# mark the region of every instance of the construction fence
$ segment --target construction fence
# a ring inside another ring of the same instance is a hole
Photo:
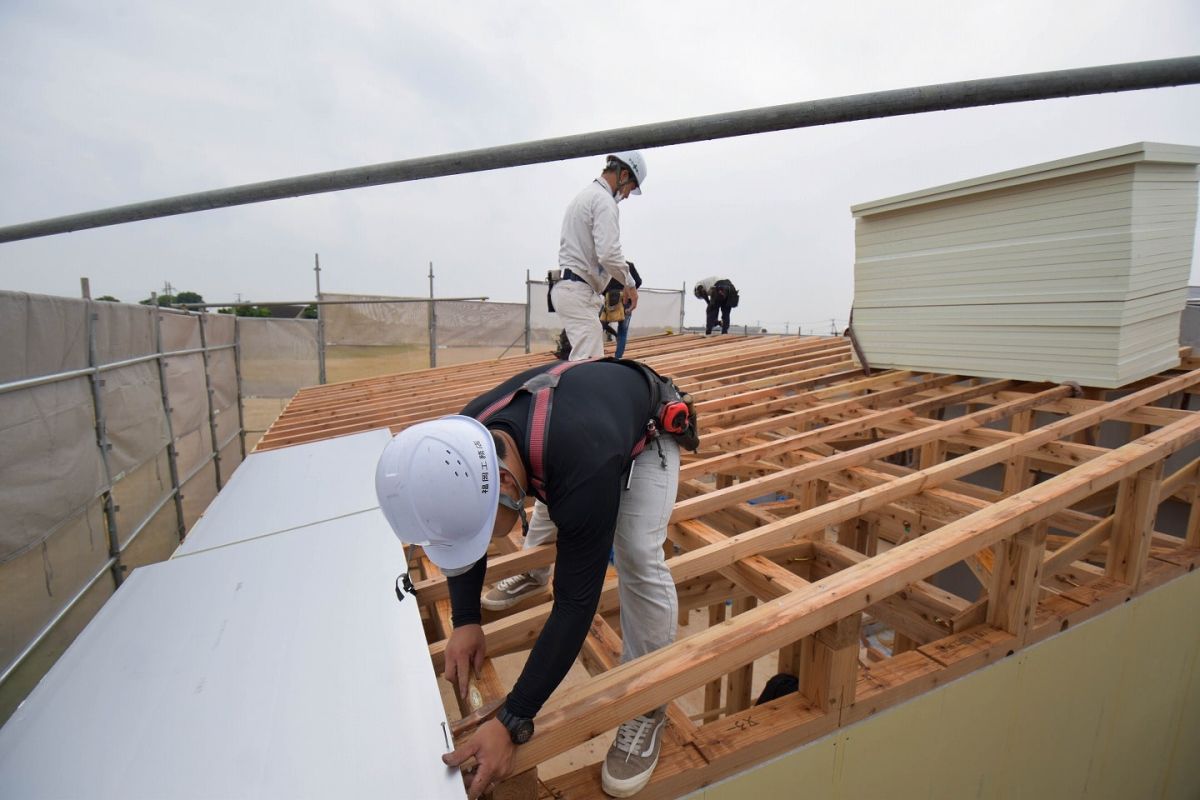
[[[258,318],[0,291],[0,542],[0,723],[8,717],[133,568],[168,558],[286,402],[301,386],[552,349],[561,324],[545,307],[546,283],[527,281],[527,304],[323,294],[319,320]],[[631,337],[676,329],[682,316],[683,292],[643,290],[631,322]]]
[[[496,358],[509,354],[553,349],[562,324],[557,315],[548,311],[546,281],[526,280],[526,303],[489,302],[321,293],[320,318],[317,348],[327,359],[337,360],[337,348],[402,348],[404,352],[397,353],[397,363],[407,370]],[[630,337],[644,336],[682,328],[685,291],[644,288],[639,293],[639,306],[630,318]]]
[[[168,557],[245,455],[237,359],[237,327],[233,317],[182,312],[145,306],[0,292],[0,546],[0,720],[4,720],[132,569]]]

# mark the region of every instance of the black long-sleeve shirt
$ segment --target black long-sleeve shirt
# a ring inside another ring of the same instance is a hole
[[[643,436],[652,414],[650,388],[638,369],[611,362],[577,364],[563,373],[554,392],[549,433],[544,455],[545,501],[558,530],[553,608],[507,701],[508,710],[517,716],[534,717],[562,680],[581,649],[597,607],[603,585],[622,492],[633,449]],[[469,572],[448,579],[455,626],[481,622],[480,599],[486,568],[486,554]],[[528,471],[529,459],[526,447],[530,394],[521,391],[508,406],[486,421],[512,436]],[[468,404],[460,413],[476,417],[497,399],[521,386],[527,379],[555,366],[550,363],[521,373]]]

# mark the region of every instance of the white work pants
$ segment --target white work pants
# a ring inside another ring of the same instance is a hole
[[[561,318],[572,348],[569,360],[576,361],[603,357],[603,335],[598,315],[602,305],[602,299],[591,289],[590,285],[577,281],[562,279],[554,284],[551,291],[556,312]],[[557,530],[543,503],[536,501],[523,548],[531,548],[556,540]],[[551,567],[533,569],[529,573],[543,584],[548,583]]]
[[[599,317],[603,302],[601,296],[594,291],[588,283],[564,279],[555,283],[551,293],[556,312],[561,319],[572,348],[569,360],[576,361],[604,357],[603,332]]]
[[[676,590],[663,550],[668,522],[676,499],[680,461],[679,448],[674,438],[665,435],[647,445],[635,460],[628,490],[622,490],[614,544],[620,603],[623,646],[622,662],[644,655],[673,642],[677,633],[678,603]],[[524,547],[531,547],[556,540],[557,531],[545,505],[537,501]],[[547,580],[549,567],[532,571],[541,580]]]

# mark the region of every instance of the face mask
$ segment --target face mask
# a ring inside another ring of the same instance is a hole
[[[620,204],[624,198],[624,194],[619,188],[614,195],[614,201],[618,204]]]
[[[527,536],[529,528],[529,520],[524,505],[524,501],[527,495],[523,489],[517,488],[521,495],[515,500],[502,493],[498,497],[499,505],[510,510],[515,511],[518,515],[522,525],[522,535]],[[502,469],[512,475],[508,470],[502,467]]]

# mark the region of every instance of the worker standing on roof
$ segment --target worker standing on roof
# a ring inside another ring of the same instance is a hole
[[[511,771],[516,746],[533,736],[533,720],[579,654],[596,610],[614,545],[625,662],[672,643],[676,635],[678,604],[674,583],[662,550],[675,499],[679,473],[679,444],[695,449],[695,418],[672,384],[636,362],[603,361],[557,362],[524,371],[469,403],[461,414],[411,426],[393,438],[378,463],[376,486],[382,508],[398,537],[407,544],[421,544],[428,558],[447,575],[454,627],[445,650],[445,677],[466,698],[469,673],[482,665],[488,649],[481,623],[480,592],[485,579],[488,541],[509,532],[519,517],[531,537],[541,527],[558,523],[553,607],[516,682],[496,717],[483,723],[466,743],[443,758],[448,765],[459,766],[473,756],[478,766],[468,794],[473,799]],[[604,791],[619,797],[632,795],[647,783],[657,762],[666,712],[660,706],[620,725],[602,770]],[[525,518],[526,495],[536,496],[548,511]]]
[[[625,151],[608,156],[602,173],[576,196],[566,208],[561,228],[559,257],[562,279],[552,284],[551,293],[554,309],[562,318],[570,349],[568,359],[574,361],[604,357],[603,329],[599,316],[604,303],[603,295],[611,280],[620,285],[620,301],[627,302],[630,312],[637,307],[638,292],[628,263],[623,255],[620,240],[618,203],[631,194],[640,194],[647,174],[646,161],[639,151]],[[495,611],[505,610],[526,598],[546,591],[550,581],[550,567],[511,576],[489,589],[483,596],[483,607]],[[553,541],[555,532],[552,524],[532,530],[524,546],[533,547]],[[535,508],[535,514],[545,517],[545,509]]]
[[[637,290],[621,248],[618,204],[631,194],[641,194],[647,172],[645,160],[639,151],[628,151],[609,155],[602,173],[573,199],[564,213],[560,237],[559,260],[563,278],[552,287],[551,295],[556,311],[562,318],[571,347],[571,361],[603,357],[603,337],[598,315],[603,304],[602,295],[611,279],[623,287],[623,298],[637,308]]]

